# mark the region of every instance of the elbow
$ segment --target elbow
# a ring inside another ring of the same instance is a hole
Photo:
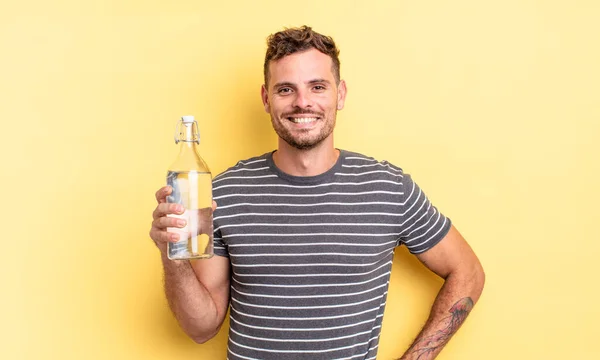
[[[482,266],[478,261],[461,267],[450,273],[446,280],[450,280],[456,286],[460,289],[461,293],[466,294],[471,298],[473,302],[477,302],[481,294],[482,294],[485,283],[486,276]]]
[[[485,272],[483,268],[479,262],[472,273],[472,279],[471,281],[473,285],[473,291],[477,296],[478,299],[479,297],[483,291],[485,285],[486,277]]]
[[[188,334],[191,339],[196,343],[199,344],[203,344],[207,342],[213,338],[217,335],[220,329],[220,327],[214,331],[209,333],[199,334]]]
[[[192,339],[195,343],[199,344],[203,344],[209,341],[213,337],[192,337]]]

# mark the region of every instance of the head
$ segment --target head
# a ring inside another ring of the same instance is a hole
[[[287,29],[271,35],[267,40],[268,47],[264,65],[264,75],[265,83],[260,91],[265,109],[270,115],[274,129],[282,141],[297,149],[310,149],[326,141],[332,142],[337,110],[343,109],[346,92],[345,82],[340,79],[340,64],[338,56],[339,52],[332,38],[319,34],[308,27]]]
[[[314,31],[309,26],[304,26],[297,28],[292,28],[272,34],[267,39],[267,50],[264,63],[264,77],[265,85],[269,84],[269,66],[271,61],[276,61],[286,56],[299,52],[315,49],[330,57],[332,61],[332,72],[338,85],[340,81],[340,69],[339,52],[334,41],[331,37],[325,36]]]

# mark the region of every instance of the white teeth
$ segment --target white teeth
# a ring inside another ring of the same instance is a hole
[[[291,118],[291,120],[295,123],[307,123],[312,122],[317,120],[317,118]]]

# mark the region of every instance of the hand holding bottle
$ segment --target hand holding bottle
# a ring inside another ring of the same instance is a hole
[[[207,211],[214,211],[217,205],[215,201],[212,201],[212,209],[203,209],[187,212],[199,220],[190,222],[197,224],[196,229],[189,229],[188,222],[189,222],[177,216],[183,215],[186,211],[182,205],[173,203],[167,203],[167,196],[171,195],[173,190],[170,186],[164,186],[156,192],[155,196],[158,204],[153,213],[153,220],[150,232],[150,236],[162,253],[167,253],[167,245],[169,242],[174,243],[182,239],[182,236],[188,239],[192,237],[192,232],[196,235],[203,234],[209,234],[212,230],[212,224],[201,220],[208,218],[202,214]],[[182,229],[178,231],[173,231],[173,229]]]

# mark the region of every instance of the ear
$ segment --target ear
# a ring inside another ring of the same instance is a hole
[[[344,106],[347,90],[346,84],[344,80],[341,80],[338,86],[337,111],[338,110],[342,110]]]
[[[266,89],[265,85],[262,85],[261,88],[261,96],[265,111],[268,113],[270,113],[270,106],[267,89]]]

